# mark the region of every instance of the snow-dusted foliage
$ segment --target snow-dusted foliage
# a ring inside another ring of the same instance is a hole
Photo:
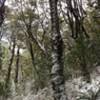
[[[77,78],[79,79],[75,79],[72,81],[66,82],[66,86],[67,92],[69,99],[70,100],[100,100],[100,98],[98,99],[97,99],[100,93],[98,92],[100,92],[99,88],[100,90],[100,84],[99,80],[94,80],[94,79],[90,82],[92,83],[86,83],[86,82],[81,80],[81,78]],[[94,98],[96,99],[93,99]]]
[[[72,80],[67,80],[65,85],[66,89],[66,93],[68,97],[69,100],[100,100],[100,80],[99,71],[99,67],[97,67],[97,69],[92,73],[91,74],[91,83],[86,83],[86,82],[82,80],[82,77],[76,78],[75,78]],[[11,98],[10,96],[8,100],[53,100],[52,94],[53,96],[53,90],[52,92],[51,86],[47,87],[43,88],[45,89],[38,90],[37,94],[36,92],[33,91],[35,90],[30,88],[33,86],[34,86],[34,82],[31,80],[32,81],[28,81],[25,86],[26,89],[22,90],[24,89],[20,86],[17,86],[21,89],[17,90],[16,91],[16,87],[14,83],[15,82],[12,82],[12,86],[11,89],[12,93]],[[2,98],[0,98],[0,100],[2,100]]]
[[[82,77],[71,80],[66,82],[66,89],[69,99],[70,100],[100,100],[100,78],[99,74],[95,71],[91,74],[91,83],[86,83],[86,82],[82,80]],[[99,68],[98,66],[96,70],[100,71],[99,70]]]

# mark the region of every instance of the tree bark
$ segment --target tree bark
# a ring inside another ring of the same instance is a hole
[[[65,88],[64,84],[65,82],[63,72],[63,41],[60,33],[59,22],[58,14],[57,9],[57,4],[58,0],[49,0],[51,15],[51,22],[52,26],[51,24],[52,30],[52,36],[51,34],[52,41],[51,39],[52,43],[52,65],[51,76],[52,80],[51,78],[52,87],[54,92],[54,100],[67,100],[67,98],[65,92]]]
[[[1,0],[0,3],[0,28],[2,26],[4,19],[5,7],[5,1],[7,0]]]
[[[98,0],[98,8],[100,8],[100,0]]]
[[[33,66],[33,67],[38,77],[38,78],[40,82],[40,76],[39,72],[36,67],[34,60],[36,60],[34,58],[34,54],[32,44],[29,40],[29,50],[32,62]]]
[[[19,62],[20,58],[19,60],[20,56],[20,47],[18,45],[17,53],[16,66],[15,74],[16,72],[15,77],[15,82],[18,83],[18,76],[19,66]]]
[[[1,39],[0,42],[0,70],[2,70],[2,48]]]
[[[12,68],[11,69],[13,61],[14,57],[15,49],[16,44],[14,39],[13,44],[13,46],[11,52],[11,56],[8,68],[8,71],[6,79],[6,88],[7,88],[9,83],[11,74],[11,70]]]
[[[2,28],[1,26],[0,33],[0,70],[2,70],[2,53],[3,55],[2,46],[2,39],[3,35]]]
[[[0,26],[1,28],[4,20],[5,5],[5,1],[7,0],[2,0],[4,1],[0,2]],[[1,35],[1,31],[0,33],[0,71],[2,68],[2,53],[1,40],[2,36]]]

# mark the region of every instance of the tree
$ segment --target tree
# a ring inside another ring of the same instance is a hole
[[[4,20],[4,16],[5,8],[5,1],[7,0],[0,0],[0,26],[1,26]]]
[[[8,72],[7,73],[6,80],[5,87],[8,88],[10,80],[12,67],[13,62],[14,58],[15,52],[16,41],[14,37],[13,40],[13,44],[11,52],[11,55],[8,67]]]
[[[15,82],[18,83],[18,78],[19,66],[20,54],[20,46],[18,46],[17,49],[17,54],[16,63],[16,67],[15,74],[16,72],[15,77]]]
[[[98,8],[100,8],[100,0],[98,0]]]
[[[52,33],[52,37],[51,35],[52,41],[51,39],[52,43],[52,55],[51,53],[52,57],[52,65],[51,76],[52,80],[51,78],[52,87],[54,92],[54,100],[67,100],[67,98],[65,92],[64,81],[65,83],[63,72],[63,42],[60,32],[59,22],[58,13],[57,6],[58,0],[49,0],[51,15],[51,21]]]
[[[0,0],[0,28],[2,26],[4,19],[5,6],[6,5],[4,5],[6,0]],[[0,69],[2,69],[2,49],[1,44],[2,32],[0,30]]]

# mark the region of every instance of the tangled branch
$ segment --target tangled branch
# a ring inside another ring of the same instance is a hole
[[[89,37],[84,27],[83,22],[86,15],[86,13],[84,9],[83,8],[83,4],[82,0],[66,0],[67,8],[67,12],[69,23],[70,29],[71,27],[72,36],[73,38],[77,38],[80,34],[83,34],[87,37]]]

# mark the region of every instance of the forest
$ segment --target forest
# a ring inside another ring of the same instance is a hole
[[[100,0],[0,0],[0,100],[100,100]]]

